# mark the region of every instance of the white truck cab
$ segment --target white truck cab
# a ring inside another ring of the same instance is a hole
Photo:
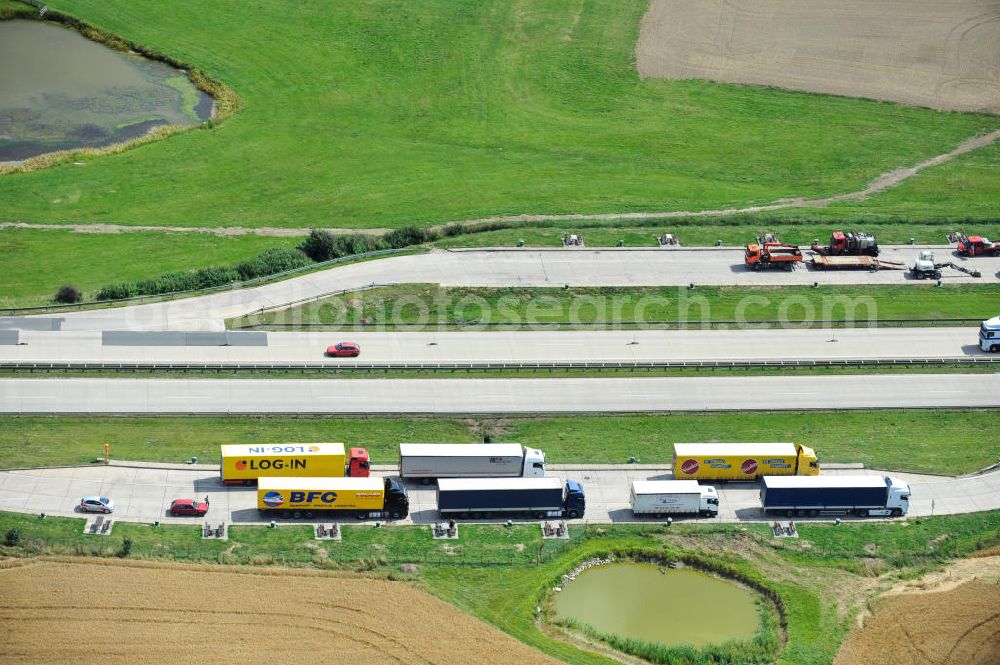
[[[1000,316],[996,316],[983,322],[980,329],[979,337],[980,347],[983,351],[994,352],[1000,352]]]
[[[545,477],[545,455],[543,451],[526,447],[524,449],[524,457],[522,473],[522,477],[528,478],[531,477]]]
[[[717,515],[719,508],[719,500],[717,492],[713,486],[704,486],[700,499],[700,513],[707,515]]]
[[[891,483],[888,489],[888,494],[886,502],[886,510],[889,514],[902,515],[906,515],[909,509],[910,489],[907,483],[899,479],[890,476],[888,479]],[[876,514],[876,511],[870,511],[871,514]]]

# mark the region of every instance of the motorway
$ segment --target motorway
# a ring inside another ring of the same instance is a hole
[[[117,503],[113,519],[148,523],[157,520],[167,523],[201,523],[204,519],[234,523],[259,523],[263,522],[256,508],[256,488],[223,486],[219,478],[218,467],[204,466],[137,465],[131,466],[94,466],[0,471],[0,510],[67,516],[81,516],[74,510],[83,495],[109,496]],[[629,507],[629,487],[632,480],[671,479],[670,468],[645,465],[589,466],[549,465],[548,475],[578,480],[583,484],[587,497],[586,523],[636,522]],[[912,491],[910,517],[973,512],[1000,509],[1000,471],[981,475],[959,478],[899,473],[889,474],[909,483]],[[716,484],[720,498],[720,513],[715,519],[697,519],[701,522],[755,521],[765,519],[759,507],[758,485],[754,483]],[[407,484],[412,514],[400,524],[426,524],[438,520],[434,485]],[[172,518],[165,511],[173,498],[206,496],[211,500],[207,518]],[[823,469],[823,475],[864,474],[884,474],[878,471],[859,469]],[[396,475],[395,467],[376,467],[376,475]]]
[[[657,378],[369,379],[136,379],[130,378],[0,379],[0,413],[15,414],[63,413],[92,414],[134,413],[215,414],[451,414],[635,412],[963,407],[1000,407],[1000,374],[873,374],[830,376],[755,376],[749,373],[745,376]]]
[[[436,250],[426,254],[408,255],[363,262],[317,272],[255,288],[239,289],[201,297],[111,309],[59,313],[67,319],[63,330],[139,329],[160,330],[223,330],[224,320],[283,304],[374,284],[431,283],[446,286],[520,287],[605,286],[655,286],[718,285],[751,286],[866,284],[914,284],[927,288],[929,283],[912,279],[906,271],[819,271],[800,264],[792,273],[781,270],[753,272],[744,268],[742,249],[575,249]],[[1000,272],[1000,257],[978,257],[967,261],[952,255],[951,247],[936,246],[938,261],[957,261],[981,271],[984,277],[977,280],[954,271],[945,271],[945,283],[995,283]],[[882,258],[912,265],[922,246],[883,247]]]
[[[0,362],[353,363],[349,359],[323,360],[322,351],[329,344],[349,337],[364,347],[358,362],[590,362],[962,358],[979,356],[975,328],[583,331],[457,331],[326,333],[268,333],[268,346],[103,346],[100,330],[222,330],[224,319],[344,289],[391,283],[436,283],[448,286],[617,286],[711,284],[727,285],[844,284],[919,284],[901,272],[818,272],[801,265],[793,272],[750,273],[742,265],[742,250],[570,250],[438,251],[354,264],[259,287],[188,299],[113,309],[66,313],[61,332],[22,331],[18,346],[0,346]],[[0,414],[502,414],[969,407],[1000,407],[1000,374],[883,374],[803,376],[761,376],[751,371],[728,376],[599,378],[271,379],[0,378]],[[109,494],[121,505],[116,519],[173,521],[163,513],[171,497],[210,495],[213,517],[238,522],[259,522],[253,490],[223,487],[212,468],[156,469],[148,465],[0,471],[0,509],[70,515],[83,494]],[[1000,509],[1000,472],[960,479],[898,474],[913,484],[912,516]],[[553,474],[582,480],[588,493],[588,522],[629,521],[628,482],[635,479],[670,477],[668,468],[626,467],[552,467]],[[720,487],[721,521],[760,520],[756,485],[736,484]],[[415,486],[411,488],[412,522],[425,523],[436,519],[433,489]],[[980,281],[953,272],[948,282],[992,283],[1000,272],[1000,259],[978,258],[968,263],[985,273]],[[882,257],[911,263],[919,247],[887,248]],[[947,248],[937,248],[939,261],[956,260]]]
[[[876,359],[990,357],[978,348],[977,328],[929,327],[921,328],[793,329],[742,330],[539,331],[529,330],[426,332],[267,332],[267,346],[103,346],[101,332],[79,331],[21,331],[21,345],[0,345],[0,362],[141,363],[242,363],[323,362],[326,346],[346,338],[359,343],[363,351],[359,358],[328,359],[330,365],[348,365],[356,363],[462,363],[696,361]]]

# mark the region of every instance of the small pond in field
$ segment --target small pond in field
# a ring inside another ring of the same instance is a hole
[[[197,124],[212,117],[213,98],[196,88],[183,71],[138,55],[117,51],[87,39],[75,31],[50,22],[27,20],[0,21],[0,161],[17,161],[48,152],[65,149],[104,146],[141,136],[154,127],[167,124]]]
[[[689,568],[669,569],[654,564],[629,562],[597,566],[586,570],[553,595],[553,607],[558,617],[589,625],[599,632],[671,646],[690,644],[696,647],[733,640],[751,640],[759,629],[760,617],[756,603],[757,593],[734,583]]]

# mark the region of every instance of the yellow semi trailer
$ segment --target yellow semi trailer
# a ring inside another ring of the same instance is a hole
[[[684,480],[753,481],[763,476],[788,475],[801,475],[814,476],[820,473],[816,455],[813,449],[793,443],[676,443],[674,447],[673,470],[675,479]]]
[[[398,479],[373,477],[363,478],[337,477],[261,477],[258,481],[258,509],[262,515],[275,514],[285,517],[300,518],[311,518],[317,514],[344,513],[356,516],[360,519],[371,518],[401,519],[407,517],[409,505],[406,490]]]
[[[220,465],[222,481],[227,484],[254,484],[258,478],[266,476],[356,476],[361,477],[368,476],[370,464],[367,451],[363,448],[351,448],[349,459],[342,443],[288,443],[279,444],[222,445]]]

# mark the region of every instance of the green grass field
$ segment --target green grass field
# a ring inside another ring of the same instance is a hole
[[[193,131],[125,152],[2,179],[0,201],[4,216],[39,222],[104,222],[175,225],[383,227],[513,213],[610,212],[636,210],[694,210],[768,202],[783,197],[813,197],[854,190],[881,173],[947,151],[971,135],[1000,126],[997,117],[931,111],[872,101],[694,81],[640,80],[633,65],[633,49],[646,0],[602,0],[594,2],[479,0],[362,0],[334,5],[316,0],[247,6],[237,0],[133,3],[122,0],[58,0],[50,6],[194,65],[237,90],[246,105],[236,117],[209,130]]]
[[[1000,460],[1000,422],[995,411],[957,411],[919,409],[806,413],[601,416],[485,419],[299,418],[185,417],[0,417],[0,468],[88,463],[103,456],[103,444],[108,442],[113,459],[181,463],[195,456],[203,463],[217,463],[220,444],[295,441],[338,441],[367,447],[375,464],[397,463],[399,442],[481,442],[485,433],[495,441],[513,441],[545,450],[549,463],[625,463],[634,456],[644,463],[671,463],[674,442],[697,441],[791,441],[815,447],[821,462],[862,462],[871,467],[903,471],[955,474],[976,470]]]
[[[947,218],[996,219],[1000,206],[1000,180],[996,177],[1000,168],[1000,144],[994,144],[960,156],[945,164],[925,170],[913,178],[864,202],[837,203],[825,208],[808,210],[808,215],[815,219],[835,218],[886,219],[898,218],[914,220],[925,218]],[[972,223],[966,225],[969,232],[979,227]]]
[[[995,117],[938,112],[870,101],[692,81],[639,80],[631,53],[646,0],[604,0],[592,3],[429,0],[418,5],[398,0],[374,0],[330,6],[317,0],[253,7],[231,0],[206,5],[189,0],[137,5],[120,0],[61,0],[51,6],[195,66],[235,88],[246,104],[237,116],[210,129],[199,129],[120,153],[0,178],[0,218],[43,223],[110,223],[183,226],[389,227],[412,223],[429,224],[496,214],[692,210],[763,203],[790,196],[816,197],[856,189],[879,173],[946,151],[969,135],[1000,126]],[[834,220],[877,220],[881,242],[942,242],[947,218],[971,232],[1000,235],[995,219],[1000,201],[1000,146],[991,146],[934,168],[870,201],[767,213],[749,219],[784,219],[796,225],[706,220],[648,227],[595,228],[570,223],[461,236],[440,241],[442,246],[557,244],[562,233],[583,231],[590,245],[651,245],[659,231],[677,231],[684,243],[738,245],[765,227],[800,242],[827,237]],[[60,239],[55,250],[37,231],[0,231],[0,255],[11,269],[0,274],[0,306],[44,304],[60,283],[71,282],[87,291],[111,281],[152,277],[161,272],[217,264],[291,242],[288,238],[192,239],[151,234]],[[991,224],[959,223],[965,217],[995,220]],[[5,0],[1,7],[24,6]]]
[[[72,284],[84,291],[88,299],[93,298],[96,290],[109,283],[148,278],[167,272],[236,262],[250,258],[270,247],[295,247],[300,239],[253,236],[220,236],[198,233],[145,233],[91,234],[62,231],[10,229],[0,231],[0,264],[3,268],[0,278],[0,307],[45,305],[51,302],[56,291],[63,284]]]
[[[769,287],[648,287],[626,288],[613,287],[535,288],[443,288],[436,285],[408,284],[337,296],[280,311],[230,320],[230,327],[270,324],[414,324],[432,327],[457,324],[614,323],[733,321],[784,320],[794,322],[824,320],[854,320],[860,326],[882,319],[902,319],[991,318],[1000,300],[1000,285],[986,284],[919,288],[904,286]]]

